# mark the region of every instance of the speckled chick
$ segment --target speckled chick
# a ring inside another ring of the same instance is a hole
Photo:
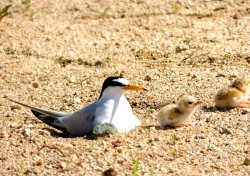
[[[156,116],[159,123],[161,127],[165,127],[168,126],[172,127],[183,126],[192,125],[190,124],[185,124],[191,117],[195,111],[202,102],[203,101],[198,101],[195,97],[191,96],[184,96],[176,103],[178,104],[170,104],[164,107],[158,112]]]
[[[245,77],[241,78],[238,78],[230,85],[219,90],[215,97],[215,101],[216,107],[223,108],[247,108],[245,107],[249,106],[250,102],[247,102],[250,92],[250,79]]]

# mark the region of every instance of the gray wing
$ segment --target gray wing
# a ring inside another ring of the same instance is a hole
[[[91,134],[93,130],[95,117],[95,113],[97,108],[97,103],[93,103],[83,108],[69,116],[63,117],[58,120],[59,122],[59,124],[57,125],[64,124],[62,125],[66,128],[72,138],[73,137],[80,136],[89,135]]]
[[[31,109],[32,113],[39,119],[50,126],[70,135],[70,137],[82,136],[91,134],[93,130],[94,124],[93,122],[95,118],[95,114],[97,107],[97,102],[85,107],[78,111],[74,113],[70,114],[60,112],[56,112],[43,109],[34,107],[29,105],[12,100],[8,100],[28,108]]]

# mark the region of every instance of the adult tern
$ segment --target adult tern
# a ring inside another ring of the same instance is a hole
[[[33,114],[39,119],[50,126],[55,128],[67,134],[71,137],[83,136],[91,134],[95,126],[106,123],[110,123],[114,125],[117,129],[119,133],[127,133],[132,130],[136,127],[142,125],[138,118],[134,115],[131,107],[124,95],[126,90],[147,90],[139,86],[135,86],[129,83],[127,79],[122,77],[108,77],[104,82],[102,88],[99,99],[91,104],[73,113],[69,114],[60,112],[56,112],[39,108],[34,107],[26,104],[11,100],[9,100],[25,107],[30,108]]]

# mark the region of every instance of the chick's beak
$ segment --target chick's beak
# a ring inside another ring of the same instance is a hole
[[[128,90],[139,90],[143,91],[148,90],[139,86],[135,86],[135,85],[130,84],[124,87],[123,88],[123,89]]]
[[[194,104],[197,105],[198,105],[204,102],[202,101],[198,101]]]

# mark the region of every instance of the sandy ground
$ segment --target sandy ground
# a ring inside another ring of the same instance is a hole
[[[83,1],[79,0],[68,1],[64,0],[24,1],[0,0],[0,8],[12,3],[11,14],[0,20],[0,122],[0,175],[102,175],[105,170],[111,169],[110,175],[227,175],[250,175],[250,114],[247,110],[237,109],[219,111],[214,108],[213,98],[217,90],[232,81],[238,76],[250,74],[250,2],[246,0],[193,0],[187,1],[167,0],[134,0],[117,2],[110,0]],[[132,83],[150,89],[146,92],[128,92],[126,95],[136,115],[141,121],[143,125],[125,135],[115,135],[92,140],[85,137],[75,138],[63,138],[53,129],[35,119],[29,110],[7,101],[6,97],[39,107],[59,111],[73,112],[98,99],[103,80],[107,77],[123,73]],[[162,130],[153,115],[163,106],[176,101],[185,94],[193,95],[204,102],[194,115],[192,126]]]

